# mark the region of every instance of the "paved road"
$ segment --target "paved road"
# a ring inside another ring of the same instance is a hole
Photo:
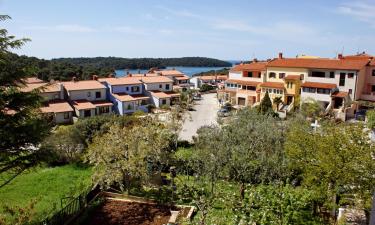
[[[206,125],[217,124],[217,111],[219,107],[217,102],[216,93],[211,93],[209,94],[202,95],[203,99],[199,101],[195,101],[194,107],[195,111],[190,111],[190,119],[188,115],[184,122],[183,126],[179,139],[182,140],[192,141],[192,136],[196,135],[196,131],[202,126]]]

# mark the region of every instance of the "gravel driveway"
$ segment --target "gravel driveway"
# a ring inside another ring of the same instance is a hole
[[[196,131],[201,127],[205,125],[217,124],[217,112],[219,108],[216,96],[216,93],[212,93],[208,94],[202,95],[202,100],[196,101],[194,107],[195,111],[190,111],[190,119],[188,114],[184,122],[182,130],[180,133],[179,138],[180,140],[184,140],[191,141],[193,136],[196,135]]]

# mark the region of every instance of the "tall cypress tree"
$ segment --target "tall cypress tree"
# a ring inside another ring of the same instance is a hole
[[[48,132],[48,125],[41,116],[39,110],[41,98],[36,92],[24,93],[26,92],[20,92],[18,86],[24,82],[23,80],[30,74],[26,66],[12,60],[14,55],[11,51],[22,47],[29,39],[17,39],[13,36],[8,34],[7,29],[0,29],[0,173],[13,171],[16,174],[34,164],[38,160],[36,156],[38,144]],[[11,18],[5,15],[0,15],[0,22]]]
[[[271,99],[270,99],[268,91],[266,91],[266,93],[260,104],[259,111],[259,112],[263,114],[267,114],[273,112]]]

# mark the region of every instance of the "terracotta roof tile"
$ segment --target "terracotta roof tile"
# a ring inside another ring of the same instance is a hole
[[[301,76],[299,75],[288,75],[283,79],[288,80],[300,80]]]
[[[157,74],[153,73],[148,73],[144,74],[130,74],[126,77],[145,77],[145,76],[149,77],[153,77],[158,76]]]
[[[113,106],[113,103],[109,101],[101,100],[103,101],[92,101],[91,103],[96,107],[109,106]]]
[[[56,83],[52,84],[44,82],[45,83],[28,83],[24,85],[22,83],[20,86],[20,91],[23,92],[30,92],[39,88],[40,92],[45,93],[56,92],[60,92],[60,84]]]
[[[261,82],[249,81],[249,80],[233,79],[229,79],[225,81],[228,83],[240,84],[242,85],[255,86],[259,85]]]
[[[56,101],[51,101],[47,103],[48,105],[40,108],[43,114],[44,113],[55,113],[70,112],[74,111],[72,107],[71,107],[69,103],[63,100],[58,101],[54,100]]]
[[[334,92],[336,93],[332,94],[332,96],[337,97],[344,98],[348,96],[348,92],[344,92],[338,91],[340,92]]]
[[[185,74],[180,71],[176,70],[159,70],[155,71],[156,74],[160,73],[160,75],[165,76],[174,76],[178,77],[180,76],[184,76]]]
[[[306,82],[301,85],[302,87],[317,88],[330,89],[337,88],[337,85],[335,84],[327,83],[311,82]]]
[[[222,80],[227,80],[228,78],[228,76],[226,75],[218,75],[216,76],[198,76],[199,79],[204,80],[213,80],[217,79]]]
[[[73,107],[77,109],[78,110],[94,109],[96,108],[95,105],[90,102],[91,101],[85,100],[77,100],[72,102]]]
[[[101,89],[105,89],[105,86],[98,81],[96,80],[86,80],[82,81],[77,81],[63,82],[63,84],[65,88],[67,91],[86,90]]]
[[[173,82],[170,78],[163,76],[147,77],[148,76],[144,77],[140,77],[141,81],[147,84],[148,83],[173,83]]]
[[[29,77],[23,80],[24,82],[29,84],[36,83],[44,83],[44,81],[36,77]]]
[[[259,85],[262,87],[266,87],[280,89],[284,89],[284,83],[272,82],[264,82]]]
[[[230,70],[232,71],[262,71],[266,70],[266,68],[267,62],[255,62],[251,63],[245,64],[240,64],[235,66]]]
[[[188,80],[191,78],[185,75],[183,76],[175,77],[176,80]]]
[[[159,91],[151,91],[151,93],[150,91],[151,95],[155,97],[160,99],[161,98],[170,98],[170,96],[163,92]]]
[[[120,77],[118,78],[99,78],[98,80],[101,82],[106,82],[111,85],[129,85],[138,84],[142,84],[142,83],[138,77]]]
[[[333,69],[354,70],[360,70],[368,63],[368,59],[357,60],[343,59],[331,59],[313,58],[315,59],[307,58],[284,58],[282,59],[276,59],[268,63],[267,67],[277,67],[300,68],[306,68],[311,69],[315,68],[324,69]]]

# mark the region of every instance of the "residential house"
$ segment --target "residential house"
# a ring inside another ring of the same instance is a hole
[[[143,84],[140,79],[140,76],[132,77],[134,76],[130,75],[126,77],[114,78],[99,78],[98,80],[102,83],[107,87],[107,95],[110,100],[114,105],[114,111],[118,114],[122,115],[129,114],[133,113],[139,110],[141,111],[148,112],[148,107],[147,107],[150,103],[150,97],[144,94],[144,89]]]
[[[328,113],[331,109],[338,113],[345,114],[345,103],[348,103],[359,98],[359,91],[357,88],[361,82],[361,77],[364,78],[369,60],[360,58],[356,59],[350,58],[346,58],[339,54],[337,59],[315,58],[283,58],[281,53],[278,58],[269,62],[267,66],[267,72],[270,80],[288,76],[288,75],[299,76],[302,81],[301,98],[302,102],[313,99],[321,103],[324,108]],[[298,97],[298,93],[294,95],[290,95],[294,98]],[[283,98],[283,102],[288,103],[288,99]],[[351,110],[351,115],[355,111]],[[353,105],[348,108],[354,107]]]
[[[98,81],[94,80],[76,81],[73,78],[73,81],[67,82],[63,82],[66,97],[73,107],[75,111],[76,116],[80,118],[95,116],[95,115],[108,114],[112,112],[113,103],[107,100],[106,95],[106,87]]]
[[[144,77],[139,77],[141,82],[143,82],[145,94],[150,97],[151,101],[156,107],[161,107],[159,106],[165,105],[169,106],[174,104],[175,102],[179,101],[180,94],[173,91],[173,80],[165,76],[142,76]]]
[[[242,106],[251,106],[260,101],[260,92],[259,85],[265,80],[266,62],[259,62],[255,59],[252,63],[244,64],[242,63],[233,67],[229,72],[229,79],[225,81],[225,85],[224,90],[218,91],[218,98],[225,102],[229,102],[232,104]]]
[[[48,83],[38,79],[34,77],[25,79],[25,84],[20,84],[20,91],[25,92],[37,91],[38,93],[44,100],[42,103],[41,112],[51,119],[54,123],[59,124],[71,123],[73,116],[73,109],[68,102],[64,100],[63,87],[61,83]]]
[[[224,81],[228,79],[228,76],[226,75],[219,75],[215,76],[197,76],[190,78],[190,83],[195,87],[193,88],[198,89],[204,84],[216,86],[224,83]]]
[[[183,89],[181,90],[191,89],[189,88],[193,85],[188,81],[190,81],[190,77],[179,71],[174,69],[170,70],[157,70],[153,71],[154,73],[158,75],[167,77],[173,80],[174,87],[173,88],[174,90],[178,90]]]

